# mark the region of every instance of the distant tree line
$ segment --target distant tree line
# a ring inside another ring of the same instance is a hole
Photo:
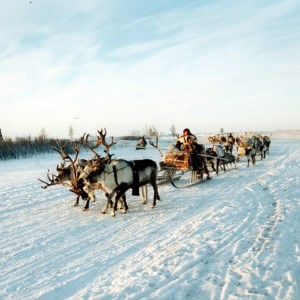
[[[157,129],[154,125],[145,125],[145,127],[142,132],[138,130],[132,130],[131,134],[119,137],[120,140],[138,140],[142,137],[144,137],[148,139],[154,139],[158,137],[159,133]]]
[[[12,138],[6,137],[4,138],[0,128],[0,160],[4,160],[24,158],[28,158],[38,154],[49,153],[53,152],[50,146],[58,147],[57,142],[65,146],[64,151],[69,154],[73,154],[75,153],[73,148],[76,142],[73,138],[74,134],[74,130],[72,126],[70,126],[68,136],[69,134],[70,139],[58,139],[48,138],[43,127],[40,133],[37,137],[32,138],[31,136],[25,137],[17,137],[13,140]],[[131,135],[119,137],[118,140],[138,140],[143,136],[149,139],[158,139],[159,134],[157,128],[152,125],[150,126],[146,125],[144,129],[142,135],[138,130],[133,131]],[[170,130],[174,137],[176,133],[176,129],[173,124],[170,129]]]
[[[75,143],[73,141],[61,139],[61,140],[43,138],[40,136],[36,138],[32,138],[29,136],[27,137],[18,137],[14,140],[7,138],[0,140],[0,160],[4,160],[24,158],[28,158],[38,154],[47,153],[53,152],[51,145],[58,149],[57,142],[64,145],[65,143],[65,147],[64,149],[66,153],[70,154],[74,153],[73,147]]]

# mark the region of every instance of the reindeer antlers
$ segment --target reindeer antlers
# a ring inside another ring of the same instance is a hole
[[[109,157],[109,148],[113,145],[117,143],[113,141],[113,137],[111,137],[111,143],[109,144],[108,145],[105,139],[107,132],[105,127],[103,132],[103,130],[102,128],[100,132],[98,129],[98,132],[100,136],[100,138],[99,137],[98,135],[99,140],[100,139],[101,139],[102,145],[105,147],[106,151],[105,150],[106,154],[106,157]]]
[[[94,153],[97,158],[100,158],[100,155],[93,149],[95,149],[100,145],[102,144],[102,140],[97,136],[97,141],[96,145],[91,147],[89,144],[88,139],[90,135],[91,134],[87,134],[85,132],[81,138],[80,137],[80,142],[84,147],[88,149],[92,152]]]
[[[44,189],[48,188],[50,186],[57,185],[61,183],[59,181],[55,181],[55,180],[57,176],[53,174],[51,174],[51,179],[50,176],[50,170],[48,170],[47,177],[49,181],[49,182],[44,181],[38,178],[39,181],[45,184],[44,186],[40,186]]]
[[[66,154],[64,150],[66,146],[66,143],[63,144],[65,145],[63,145],[57,141],[56,142],[58,146],[59,146],[60,150],[57,149],[52,146],[51,145],[51,149],[57,152],[61,155],[62,159],[64,160],[69,158],[69,155],[67,153]]]
[[[96,136],[97,140],[96,144],[93,146],[90,145],[88,139],[90,135],[85,133],[84,134],[80,139],[80,144],[81,144],[86,148],[93,152],[98,159],[100,158],[100,156],[95,150],[99,145],[103,145],[105,147],[106,157],[110,157],[109,150],[109,148],[113,145],[117,143],[113,141],[113,136],[111,139],[111,143],[107,143],[105,138],[106,138],[107,131],[105,127],[104,129],[98,130],[98,135]]]

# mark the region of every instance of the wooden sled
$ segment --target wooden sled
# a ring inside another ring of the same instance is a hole
[[[146,148],[146,146],[144,146],[136,145],[136,150],[145,150]]]
[[[199,175],[193,170],[191,156],[189,153],[181,151],[169,151],[163,155],[163,160],[160,164],[161,169],[158,176],[158,184],[165,183],[170,183],[176,188],[184,188],[199,184],[205,182],[210,179],[203,179],[203,168]]]

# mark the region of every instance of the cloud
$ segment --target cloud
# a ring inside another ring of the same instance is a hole
[[[191,0],[184,4],[176,2],[169,6],[165,3],[160,7],[144,2],[143,8],[138,6],[134,11],[134,1],[109,2],[105,1],[90,1],[84,5],[79,1],[40,1],[34,1],[32,7],[13,0],[5,1],[0,14],[0,26],[8,30],[0,30],[0,75],[1,105],[5,114],[0,123],[10,134],[39,132],[42,126],[51,135],[66,136],[71,122],[76,123],[76,130],[82,132],[109,124],[113,132],[123,134],[156,122],[160,131],[168,131],[171,125],[185,127],[185,123],[196,130],[213,131],[230,124],[231,130],[239,130],[256,128],[258,124],[282,129],[300,126],[296,111],[300,108],[296,99],[299,92],[299,34],[297,30],[300,22],[297,16],[300,6],[297,1],[277,1],[270,3],[236,3],[231,1],[203,4]],[[253,115],[261,117],[263,121],[253,123]],[[73,115],[81,116],[77,123],[73,119]],[[17,10],[12,9],[15,5],[19,5]],[[287,117],[281,117],[284,111]]]

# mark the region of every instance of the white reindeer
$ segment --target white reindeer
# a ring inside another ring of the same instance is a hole
[[[106,213],[108,206],[111,202],[114,195],[116,195],[112,211],[112,215],[115,216],[115,211],[117,210],[118,200],[125,194],[128,189],[132,189],[133,195],[139,195],[139,188],[144,187],[148,184],[152,185],[154,192],[152,207],[156,206],[156,200],[160,200],[157,185],[157,175],[158,171],[157,164],[152,160],[148,159],[128,161],[123,159],[114,159],[112,160],[109,154],[109,148],[114,144],[113,140],[109,145],[105,142],[106,131],[98,131],[100,136],[98,138],[106,148],[106,158],[102,158],[99,162],[100,163],[87,173],[85,169],[83,177],[85,182],[84,190],[88,193],[97,189],[99,185],[108,192],[107,202],[105,207],[102,212]],[[125,197],[123,203],[125,207],[125,213],[128,208]],[[143,190],[143,195],[145,196],[145,190]]]

